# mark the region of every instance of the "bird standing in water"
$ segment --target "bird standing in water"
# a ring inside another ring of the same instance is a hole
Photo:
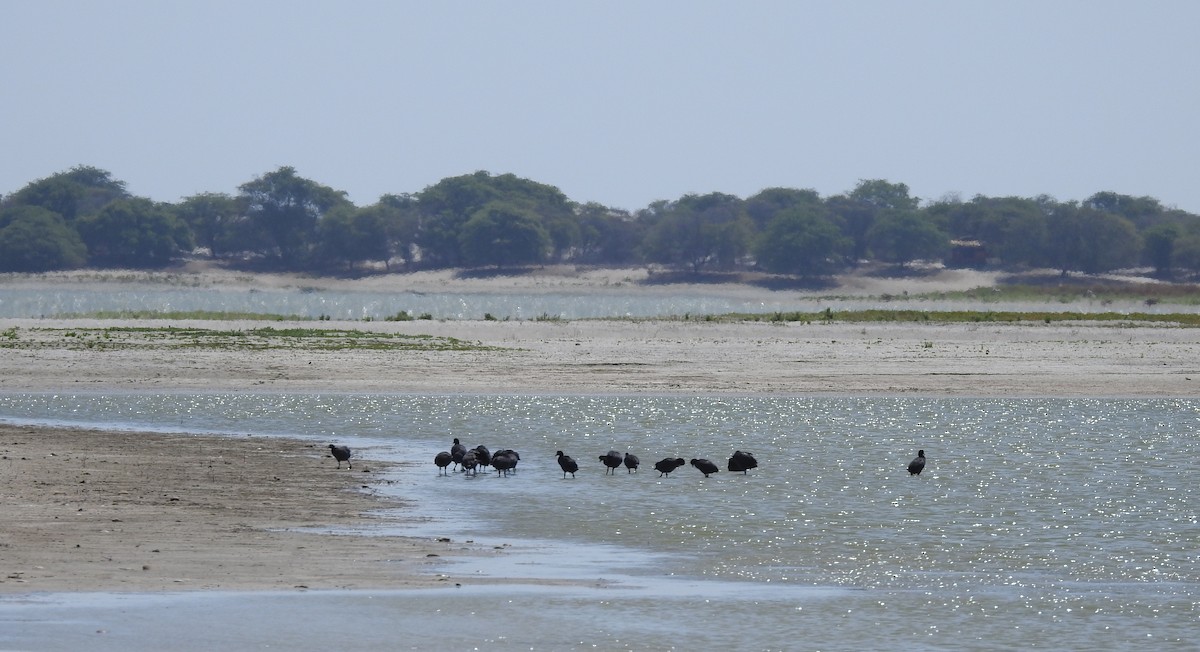
[[[465,445],[461,444],[459,438],[454,438],[450,451],[454,465],[455,465],[454,470],[457,470],[460,465],[467,450]]]
[[[654,468],[661,473],[659,477],[669,476],[670,473],[676,469],[686,464],[685,460],[681,458],[666,458],[655,463]]]
[[[573,458],[568,455],[565,455],[561,450],[556,452],[556,456],[561,469],[562,469],[564,479],[566,478],[566,474],[570,473],[573,478],[579,467],[577,462]]]
[[[748,470],[757,468],[758,464],[756,460],[752,454],[738,450],[734,452],[728,461],[727,467],[730,472],[742,472],[747,475]]]
[[[706,478],[711,474],[719,472],[719,469],[716,464],[704,458],[690,460],[690,464],[702,472]]]
[[[627,473],[636,472],[640,464],[639,458],[634,454],[626,452],[624,457],[623,462],[627,469]]]
[[[920,475],[926,464],[925,452],[923,449],[918,451],[917,457],[915,458],[909,463],[908,468],[910,475]]]
[[[623,464],[623,458],[622,454],[615,450],[610,450],[607,454],[599,456],[599,460],[606,466],[606,475],[610,473],[615,473],[615,469]]]
[[[448,451],[442,451],[437,453],[434,459],[434,463],[439,469],[439,475],[448,475],[448,468],[453,462],[452,454]]]

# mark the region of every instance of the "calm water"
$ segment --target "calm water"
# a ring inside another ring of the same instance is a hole
[[[640,292],[635,288],[592,289],[585,293],[460,293],[310,291],[299,289],[261,290],[213,288],[129,288],[117,285],[102,291],[77,288],[62,288],[49,291],[0,286],[0,318],[34,318],[73,314],[91,314],[101,311],[240,311],[314,318],[325,316],[344,320],[384,319],[404,310],[414,316],[428,314],[437,319],[481,319],[488,313],[499,319],[531,319],[547,316],[569,319],[616,317],[648,317],[740,313],[817,312],[831,306],[835,309],[1002,310],[1063,310],[1067,306],[1050,301],[967,304],[963,302],[922,299],[884,301],[880,299],[832,299],[786,291],[771,293],[768,298],[743,299],[718,293],[663,294]],[[1146,305],[1132,301],[1109,304],[1097,300],[1070,303],[1069,310],[1081,312],[1134,311],[1155,313],[1196,312],[1200,306],[1173,304]]]
[[[1200,613],[1200,526],[1196,512],[1199,400],[1013,400],[614,396],[458,396],[270,394],[0,394],[0,419],[170,431],[302,436],[323,443],[336,439],[385,458],[412,462],[395,474],[392,492],[415,502],[415,510],[402,511],[389,529],[513,547],[499,560],[448,561],[444,571],[463,583],[464,590],[343,595],[344,618],[363,627],[436,631],[445,649],[822,649],[1194,649]],[[457,435],[467,444],[519,450],[522,460],[514,476],[439,477],[431,458]],[[214,614],[246,608],[249,598],[158,596],[122,605],[123,612]],[[752,451],[762,465],[746,476],[723,471],[708,479],[689,466],[663,479],[650,466],[661,457],[708,457],[722,464],[734,449]],[[613,588],[471,588],[472,575],[552,577],[615,582]],[[611,448],[640,455],[642,471],[606,476],[597,457]],[[304,595],[258,595],[254,607],[295,614],[317,609]],[[301,619],[287,628],[311,649],[347,641]],[[560,448],[582,463],[577,479],[563,479],[553,456]],[[918,447],[925,449],[930,461],[922,477],[909,477],[904,468]],[[69,600],[42,606],[65,620],[86,607]],[[0,623],[15,619],[11,604],[0,610]],[[463,618],[487,627],[462,627]],[[432,647],[414,640],[409,649]]]
[[[405,310],[415,316],[427,313],[438,319],[480,319],[489,313],[497,318],[528,319],[549,316],[574,319],[617,316],[638,317],[691,314],[721,314],[730,312],[796,310],[807,304],[784,292],[776,302],[746,301],[717,296],[679,296],[668,298],[634,291],[603,293],[533,293],[529,294],[306,291],[295,290],[187,289],[93,291],[84,289],[64,289],[45,291],[0,287],[0,318],[46,317],[64,314],[84,314],[114,310],[178,311],[222,311],[237,310],[313,318],[324,316],[347,320],[384,319]]]

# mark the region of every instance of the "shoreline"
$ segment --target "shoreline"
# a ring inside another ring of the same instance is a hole
[[[195,435],[0,424],[0,489],[5,527],[0,533],[0,550],[3,554],[0,594],[63,592],[140,592],[421,588],[454,585],[448,575],[432,572],[431,566],[446,555],[479,555],[484,551],[442,538],[421,538],[378,533],[344,535],[333,532],[342,527],[366,528],[386,524],[375,511],[403,509],[403,502],[375,495],[372,488],[386,482],[394,466],[363,457],[353,471],[339,470],[328,452],[312,442],[274,437]]]

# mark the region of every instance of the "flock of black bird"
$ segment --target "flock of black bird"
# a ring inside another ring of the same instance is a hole
[[[461,443],[458,438],[454,438],[451,450],[439,452],[435,457],[434,461],[441,475],[448,475],[449,467],[453,464],[456,471],[461,467],[462,471],[469,476],[473,476],[477,474],[479,468],[491,466],[500,475],[506,476],[514,470],[520,460],[520,454],[510,449],[506,449],[491,453],[487,447],[482,445],[469,449]]]
[[[515,469],[521,456],[510,448],[491,453],[487,447],[482,445],[469,449],[455,437],[450,450],[437,453],[434,460],[440,475],[449,475],[451,464],[456,472],[460,470],[469,476],[476,476],[479,468],[491,466],[499,476],[506,476]],[[639,458],[632,453],[610,450],[598,458],[606,468],[605,474],[614,474],[623,464],[629,473],[635,473],[641,464]],[[728,460],[727,471],[747,473],[759,465],[752,453],[736,450]],[[670,473],[688,463],[682,458],[665,458],[653,464],[660,477],[669,477]],[[565,478],[569,473],[573,479],[580,466],[575,459],[559,450],[555,456]],[[695,458],[690,460],[690,464],[702,473],[706,478],[720,470],[717,464],[706,458]],[[348,446],[330,444],[329,448],[339,467],[344,460],[352,470],[350,462],[351,452]],[[925,452],[922,448],[906,468],[911,475],[920,475],[926,464]]]

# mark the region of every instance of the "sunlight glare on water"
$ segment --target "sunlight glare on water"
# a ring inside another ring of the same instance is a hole
[[[0,419],[185,432],[278,435],[346,442],[370,455],[406,462],[390,487],[422,520],[416,530],[487,542],[519,542],[535,561],[507,566],[502,573],[621,578],[651,586],[666,580],[760,587],[765,597],[794,586],[850,589],[804,609],[806,615],[840,631],[841,650],[877,641],[883,631],[921,638],[911,622],[936,618],[939,636],[987,637],[1000,647],[1039,646],[1116,649],[1189,640],[1197,612],[1197,460],[1200,402],[1193,400],[827,398],[751,397],[272,394],[0,394]],[[439,478],[431,458],[456,436],[469,446],[516,449],[522,456],[516,474],[506,478],[488,470],[471,479],[458,472]],[[661,479],[652,466],[662,457],[711,458],[723,469],[708,479],[688,465]],[[607,475],[598,457],[610,449],[639,455],[641,470]],[[725,460],[738,449],[754,453],[761,466],[744,475],[725,471]],[[764,606],[758,616],[781,626],[796,612],[793,599]],[[581,466],[576,478],[563,478],[553,455],[557,449],[575,457]],[[920,447],[930,459],[922,476],[910,477],[904,467]],[[835,614],[837,605],[872,615],[857,625]],[[760,649],[787,649],[786,641],[766,637]]]
[[[412,292],[404,290],[402,274],[395,291],[330,291],[308,288],[250,289],[188,286],[148,288],[107,285],[101,289],[0,287],[0,318],[31,318],[94,314],[100,312],[247,312],[315,319],[325,316],[338,320],[380,320],[404,311],[413,316],[428,314],[435,319],[481,319],[488,313],[499,319],[534,319],[544,316],[571,319],[627,317],[652,317],[738,313],[819,312],[831,306],[841,310],[887,309],[946,310],[1001,310],[996,303],[969,304],[960,299],[917,297],[900,304],[897,297],[832,297],[783,292],[746,297],[722,293],[647,292],[636,285],[583,292],[508,292]],[[1072,309],[1084,312],[1131,310],[1142,312],[1193,311],[1196,307],[1178,304],[1116,306],[1099,301],[1073,303]],[[1027,312],[1047,310],[1050,300],[1005,302],[1002,309]]]

